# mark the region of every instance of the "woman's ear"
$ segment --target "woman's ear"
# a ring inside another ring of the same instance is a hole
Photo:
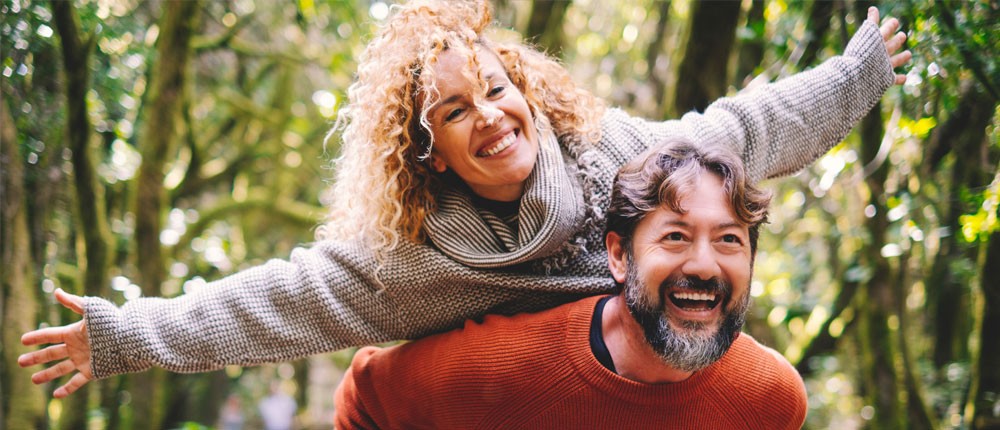
[[[614,279],[619,283],[624,283],[626,279],[627,268],[628,266],[627,253],[620,235],[612,231],[607,233],[605,240],[608,253],[608,265]]]
[[[442,161],[440,157],[436,157],[433,153],[428,160],[432,169],[433,170],[438,173],[442,173],[446,171],[447,166],[443,160]]]

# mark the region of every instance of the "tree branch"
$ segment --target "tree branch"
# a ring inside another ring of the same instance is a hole
[[[181,249],[188,248],[192,240],[202,234],[213,222],[224,219],[234,214],[241,214],[253,211],[264,211],[276,219],[282,220],[292,226],[304,228],[312,228],[316,226],[323,212],[323,208],[295,201],[281,199],[277,200],[261,195],[255,195],[241,201],[230,199],[220,202],[216,206],[205,211],[200,212],[198,221],[187,226],[186,232],[172,248],[172,254],[176,257]]]

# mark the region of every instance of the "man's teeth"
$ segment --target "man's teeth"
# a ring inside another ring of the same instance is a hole
[[[516,139],[516,133],[512,132],[502,139],[499,144],[485,151],[480,152],[479,156],[491,156],[496,154],[511,146]]]
[[[673,296],[678,299],[687,300],[713,301],[717,298],[715,294],[702,293],[684,292],[680,292],[678,293],[673,293]]]

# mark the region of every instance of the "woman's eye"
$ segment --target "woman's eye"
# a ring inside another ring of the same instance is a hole
[[[458,108],[450,111],[445,118],[445,121],[449,121],[449,122],[459,117],[459,116],[466,110],[462,108]]]
[[[726,243],[741,243],[740,238],[736,235],[731,234],[727,234],[722,237],[722,241]]]
[[[505,90],[505,87],[501,85],[502,86],[498,86],[491,88],[487,94],[488,97],[493,97],[500,94],[501,93]]]

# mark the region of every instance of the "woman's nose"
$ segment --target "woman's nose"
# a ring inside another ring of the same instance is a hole
[[[479,118],[478,122],[480,128],[488,128],[499,124],[504,115],[503,111],[489,104],[481,104],[476,107],[479,113]]]

